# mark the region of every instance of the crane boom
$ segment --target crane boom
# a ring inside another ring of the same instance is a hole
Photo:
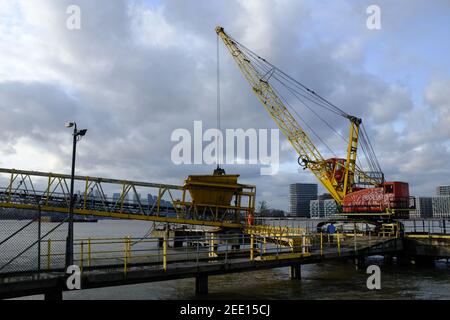
[[[251,61],[250,57],[240,49],[236,41],[226,34],[223,28],[219,26],[215,28],[217,35],[221,38],[227,48],[256,95],[298,154],[304,167],[309,169],[338,203],[342,204],[345,196],[354,191],[355,181],[355,177],[357,174],[376,186],[379,182],[365,174],[356,166],[359,132],[359,127],[361,123],[361,119],[345,114],[345,116],[350,121],[349,136],[346,159],[331,158],[326,160],[321,154],[310,138],[289,111],[274,89],[265,78],[266,74],[261,74],[256,67]],[[263,61],[266,62],[263,58],[257,57]]]

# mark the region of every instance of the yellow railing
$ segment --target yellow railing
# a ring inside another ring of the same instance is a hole
[[[266,237],[251,234],[225,235],[219,236],[211,234],[202,237],[194,236],[190,237],[154,238],[137,239],[129,236],[118,238],[91,238],[75,239],[74,244],[74,263],[78,265],[81,271],[95,267],[108,266],[122,266],[124,274],[134,265],[144,264],[151,265],[166,271],[169,264],[179,261],[194,262],[198,263],[202,261],[227,259],[237,255],[241,257],[246,255],[251,260],[255,260],[257,257],[275,255],[282,257],[283,254],[295,253],[304,255],[309,254],[309,239],[306,235],[300,236],[291,236],[292,243],[269,243]],[[62,261],[66,253],[60,248],[65,248],[65,240],[57,239],[46,239],[47,245],[47,251],[45,255],[47,259],[47,270],[51,270],[57,266],[63,267]],[[182,241],[184,245],[180,248],[175,245],[176,241]]]
[[[180,263],[198,265],[202,263],[228,263],[234,258],[242,259],[246,257],[251,261],[264,261],[278,259],[286,259],[299,258],[311,255],[326,256],[331,254],[341,256],[344,252],[348,252],[372,245],[371,241],[383,241],[379,238],[358,237],[356,233],[352,237],[348,234],[338,233],[333,234],[323,233],[314,233],[288,236],[283,233],[269,236],[258,234],[257,232],[248,234],[219,235],[212,232],[203,235],[176,237],[156,237],[140,239],[129,236],[118,238],[90,238],[76,239],[74,243],[74,262],[84,271],[99,267],[122,268],[125,275],[133,267],[143,265],[165,271],[175,262],[179,267]],[[47,245],[47,270],[55,269],[66,253],[62,250],[58,251],[58,248],[65,248],[65,240],[46,239]],[[254,231],[262,231],[255,227]]]

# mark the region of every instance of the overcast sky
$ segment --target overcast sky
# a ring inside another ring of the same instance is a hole
[[[179,184],[190,174],[211,172],[215,166],[173,164],[170,157],[174,143],[170,139],[173,129],[184,128],[192,131],[194,120],[201,120],[205,128],[216,127],[216,25],[220,25],[236,39],[348,112],[362,118],[387,179],[409,181],[413,195],[433,195],[437,185],[450,184],[450,1],[293,1],[237,0],[216,1],[184,0],[172,1],[78,0],[0,0],[0,167],[69,173],[71,157],[71,135],[64,122],[71,120],[88,129],[87,136],[78,144],[77,174]],[[277,127],[260,104],[221,43],[222,128],[269,129]],[[296,182],[316,182],[311,174],[298,168],[296,154],[282,137],[280,156],[280,172],[272,176],[260,176],[260,166],[225,166],[227,173],[241,173],[241,182],[257,184],[258,200],[266,199],[271,207],[288,210],[288,184]],[[381,30],[369,30],[366,26],[367,6],[377,4],[381,10]],[[74,4],[81,8],[81,30],[69,30],[66,26],[68,6]],[[325,139],[343,156],[346,150],[325,134]],[[311,126],[321,128],[317,118],[306,116]],[[342,121],[329,118],[339,129],[346,130]]]

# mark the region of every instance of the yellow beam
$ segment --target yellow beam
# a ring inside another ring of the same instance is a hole
[[[177,218],[173,218],[149,215],[132,214],[124,213],[109,212],[89,210],[79,209],[74,209],[74,214],[83,215],[90,215],[104,217],[133,220],[150,221],[181,224],[198,225],[229,228],[243,228],[242,224],[237,223],[214,221],[200,220]],[[0,202],[0,207],[24,209],[35,210],[39,209],[37,205],[9,203],[4,203]],[[67,213],[68,209],[64,207],[41,206],[41,210],[50,212]]]
[[[307,252],[305,253],[281,253],[277,255],[259,256],[256,257],[255,260],[268,261],[280,260],[287,259],[293,259],[298,258],[307,257],[311,255],[312,254]]]
[[[450,239],[450,235],[436,235],[412,234],[409,234],[405,235],[405,238],[420,239]]]

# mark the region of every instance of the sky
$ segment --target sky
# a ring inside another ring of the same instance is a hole
[[[77,174],[181,185],[189,174],[210,174],[215,165],[176,165],[171,158],[171,151],[175,144],[170,137],[174,130],[184,128],[193,131],[194,121],[202,121],[204,128],[216,128],[216,26],[221,25],[235,39],[349,113],[362,118],[381,166],[387,179],[409,182],[412,195],[434,195],[436,185],[450,184],[450,10],[449,1],[400,0],[396,1],[228,0],[224,1],[188,0],[147,1],[139,0],[1,0],[0,5],[0,125],[1,130],[0,167],[63,173],[70,172],[71,150],[71,132],[63,126],[66,121],[76,121],[79,127],[88,128],[88,133],[77,145]],[[221,128],[275,129],[276,125],[258,101],[225,48],[220,44]],[[296,153],[282,136],[280,146],[280,171],[272,176],[260,175],[260,165],[224,165],[226,172],[240,174],[240,182],[257,185],[257,201],[266,200],[271,208],[288,209],[288,184],[299,182],[315,182],[314,175],[298,167]],[[299,109],[309,125],[319,131],[327,144],[332,145],[340,156],[345,156],[345,147],[326,131],[319,120]],[[367,29],[367,6],[376,4],[380,9],[381,29]],[[76,4],[81,10],[80,29],[67,29],[67,7]],[[346,134],[347,122],[329,117],[328,121]],[[315,141],[321,151],[320,141]]]

